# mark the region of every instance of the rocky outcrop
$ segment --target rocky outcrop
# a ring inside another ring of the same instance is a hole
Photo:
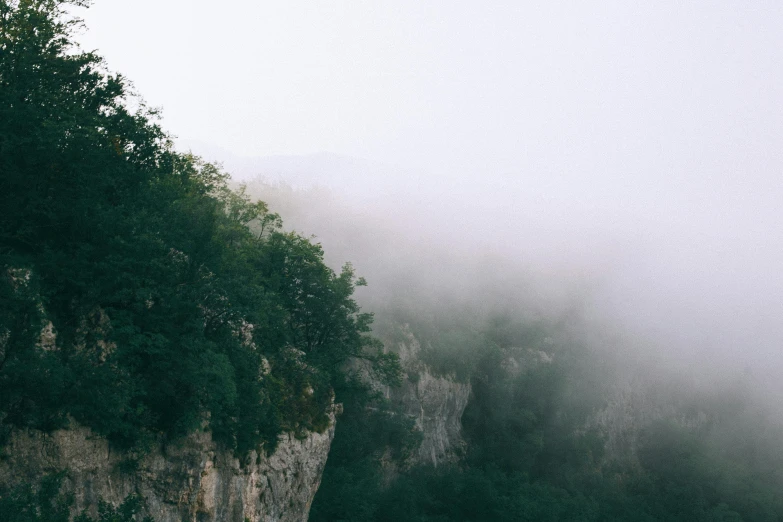
[[[27,484],[36,485],[44,476],[65,473],[61,493],[74,496],[73,513],[81,513],[85,508],[95,517],[99,499],[117,507],[130,495],[142,496],[145,506],[142,515],[151,515],[156,522],[306,522],[311,504],[319,485],[334,434],[335,420],[340,404],[331,410],[329,427],[322,433],[311,433],[300,439],[289,433],[281,435],[275,453],[268,455],[252,452],[240,460],[229,450],[221,449],[212,439],[210,432],[202,431],[175,442],[162,443],[140,458],[113,450],[106,439],[73,422],[71,427],[48,433],[30,429],[11,430],[0,449],[0,490]],[[81,320],[75,340],[76,350],[93,350],[102,363],[116,346],[107,340],[111,321],[102,309],[96,308]],[[41,314],[42,327],[37,344],[38,350],[47,351],[57,350],[55,330],[37,296],[31,296]],[[31,270],[11,268],[6,271],[16,291],[26,290],[32,275]],[[252,325],[243,322],[235,333],[250,345]],[[0,330],[0,360],[3,356],[9,334]],[[264,371],[269,373],[269,364],[264,362]]]
[[[462,383],[449,376],[435,376],[420,358],[421,344],[407,326],[402,328],[403,338],[395,343],[387,343],[388,348],[398,353],[402,367],[408,376],[401,387],[387,389],[386,394],[397,410],[415,419],[416,427],[422,432],[422,442],[412,458],[414,464],[437,464],[456,461],[464,450],[465,443],[461,431],[461,418],[469,399],[471,389],[469,383]]]
[[[633,465],[637,463],[639,447],[643,443],[646,431],[657,422],[664,421],[675,424],[689,431],[695,432],[706,425],[709,421],[708,415],[699,409],[687,406],[683,398],[689,395],[662,391],[643,378],[635,378],[615,386],[603,409],[597,412],[588,420],[587,429],[598,429],[604,438],[605,460],[610,461],[618,461]]]
[[[318,488],[334,433],[334,413],[330,428],[323,433],[312,433],[300,440],[289,434],[282,435],[276,451],[270,457],[253,452],[241,461],[230,451],[219,449],[207,431],[194,434],[179,442],[159,446],[137,462],[129,461],[127,455],[113,451],[106,440],[93,434],[88,428],[76,427],[47,434],[33,430],[14,431],[3,450],[4,458],[0,460],[0,487],[36,482],[45,475],[66,471],[62,492],[75,494],[74,514],[86,508],[94,511],[99,498],[117,506],[129,495],[140,494],[146,503],[145,514],[152,515],[157,522],[191,521],[196,522],[301,522],[307,520],[311,503]]]

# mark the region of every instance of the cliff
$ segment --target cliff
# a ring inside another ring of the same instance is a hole
[[[337,405],[329,413],[328,428],[322,433],[309,432],[303,439],[287,433],[281,435],[274,454],[266,455],[252,451],[240,461],[231,450],[223,449],[215,442],[207,428],[177,441],[161,442],[141,458],[114,450],[107,440],[86,427],[71,421],[70,427],[47,433],[33,429],[12,429],[0,447],[0,491],[26,484],[36,485],[44,476],[65,473],[61,493],[73,496],[72,514],[81,513],[85,508],[95,517],[99,499],[118,507],[130,494],[142,496],[145,506],[142,515],[151,515],[156,522],[192,521],[196,522],[298,522],[307,520],[309,509],[319,485],[334,434]],[[103,309],[97,308],[80,322],[75,345],[77,351],[95,351],[97,364],[103,364],[118,347],[107,338],[111,323]],[[41,328],[33,348],[39,357],[49,352],[57,351],[57,336],[38,296],[34,295],[34,306],[41,312]],[[26,290],[32,277],[32,270],[11,269],[7,271],[16,293]],[[239,333],[246,344],[253,344],[245,323]],[[0,359],[5,355],[8,333],[0,338]],[[4,417],[0,411],[0,429]]]
[[[157,522],[193,521],[204,522],[244,521],[259,522],[301,522],[307,520],[311,503],[318,488],[334,433],[334,411],[330,426],[324,433],[311,433],[300,441],[290,434],[282,435],[276,451],[270,457],[253,452],[241,462],[229,451],[219,449],[208,432],[197,433],[175,443],[160,445],[129,468],[128,456],[112,450],[106,440],[93,434],[88,428],[76,427],[47,434],[34,430],[19,430],[12,433],[0,460],[0,487],[36,482],[44,475],[66,471],[62,492],[74,495],[73,513],[77,513],[86,508],[94,513],[99,498],[117,506],[130,494],[140,494],[147,505],[144,514],[152,515]]]
[[[597,428],[604,438],[605,461],[623,462],[637,467],[639,449],[648,436],[648,430],[657,423],[662,421],[670,423],[692,433],[696,433],[711,422],[708,413],[687,400],[688,395],[679,395],[669,390],[656,389],[651,383],[640,377],[615,385],[603,408],[588,419],[586,428]],[[690,390],[690,395],[695,395],[695,390]],[[675,385],[671,388],[679,391]]]
[[[422,442],[413,457],[414,464],[431,464],[436,466],[440,463],[456,461],[462,453],[465,443],[462,436],[461,417],[467,405],[471,390],[470,383],[462,383],[450,376],[435,376],[430,369],[419,357],[423,346],[406,325],[402,330],[403,338],[394,343],[386,342],[387,348],[396,352],[400,357],[401,364],[408,377],[399,388],[386,388],[386,395],[392,402],[395,409],[415,419],[416,426],[422,433]]]

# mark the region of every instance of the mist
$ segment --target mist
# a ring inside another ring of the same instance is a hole
[[[666,201],[631,204],[628,198],[602,201],[602,208],[589,207],[590,201],[571,193],[535,191],[517,180],[475,179],[436,180],[400,174],[382,166],[336,156],[320,155],[306,157],[266,158],[234,165],[229,157],[225,166],[248,184],[249,193],[265,200],[284,217],[288,227],[314,236],[324,246],[328,262],[336,269],[349,260],[371,285],[358,294],[370,310],[382,308],[393,296],[410,306],[417,303],[441,308],[471,301],[476,309],[521,308],[549,317],[576,313],[594,329],[623,334],[624,340],[613,349],[645,351],[679,369],[694,372],[752,372],[754,378],[773,386],[781,361],[779,347],[783,338],[778,318],[781,311],[779,265],[782,256],[779,235],[762,228],[775,225],[773,204],[742,208],[740,195],[702,194],[709,205],[691,208]]]
[[[322,241],[332,267],[350,260],[371,285],[359,295],[370,309],[394,293],[415,301],[426,295],[444,302],[492,295],[519,299],[540,313],[559,314],[575,309],[597,329],[620,330],[628,341],[617,349],[654,350],[659,358],[684,371],[746,372],[769,391],[783,367],[783,216],[779,207],[783,197],[783,35],[783,7],[773,2],[627,5],[619,2],[592,4],[498,2],[487,5],[406,2],[385,6],[346,2],[317,6],[298,2],[252,5],[234,0],[217,11],[205,2],[138,2],[129,7],[100,2],[83,14],[91,31],[83,33],[83,47],[99,47],[111,65],[131,77],[150,104],[164,106],[163,125],[177,135],[179,146],[220,162],[282,215],[287,225]],[[148,28],[142,41],[130,37],[140,27]]]

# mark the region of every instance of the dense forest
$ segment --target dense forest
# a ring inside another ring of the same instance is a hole
[[[361,358],[376,377],[393,382],[398,372],[393,356],[380,353],[377,341],[367,335],[372,317],[360,311],[352,297],[355,286],[365,284],[347,263],[338,274],[324,264],[322,247],[303,236],[282,231],[280,217],[227,185],[227,174],[195,157],[174,152],[170,140],[122,76],[108,73],[100,57],[77,50],[68,37],[76,23],[64,13],[68,3],[55,1],[0,2],[0,209],[0,341],[0,413],[4,429],[26,426],[50,431],[74,420],[109,438],[117,447],[142,449],[151,437],[177,437],[204,426],[238,454],[262,446],[273,451],[278,432],[324,429],[335,393],[353,384],[344,362]]]
[[[613,426],[600,423],[599,414],[617,393],[618,369],[581,342],[558,334],[553,325],[522,322],[512,317],[493,317],[480,324],[468,316],[461,317],[460,327],[465,344],[482,347],[471,361],[445,354],[437,347],[438,338],[454,343],[454,317],[440,316],[419,332],[429,347],[423,358],[455,379],[460,371],[473,387],[470,400],[461,419],[467,448],[457,462],[436,467],[410,459],[410,446],[416,444],[403,419],[349,403],[340,421],[322,484],[311,512],[311,520],[511,521],[660,520],[700,521],[781,520],[783,509],[778,492],[783,484],[783,431],[768,409],[761,407],[741,381],[725,383],[721,389],[702,390],[673,377],[650,385],[638,393],[652,397],[647,404],[635,404],[651,417],[635,431],[619,431],[620,441],[611,441]],[[624,411],[621,415],[633,418],[634,412]]]
[[[137,458],[159,440],[174,440],[198,430],[210,430],[215,440],[241,457],[253,449],[271,454],[281,432],[300,434],[327,429],[335,401],[343,406],[324,475],[310,514],[312,521],[443,521],[590,520],[773,521],[783,519],[783,429],[740,381],[707,390],[668,379],[646,387],[659,413],[619,450],[597,418],[617,391],[619,365],[556,320],[482,307],[492,295],[474,295],[475,303],[449,309],[407,308],[404,301],[392,300],[374,316],[356,304],[355,288],[367,284],[348,263],[335,272],[325,261],[323,247],[313,238],[288,230],[281,216],[243,187],[236,187],[219,167],[177,150],[125,77],[110,72],[100,56],[75,47],[71,36],[79,23],[67,11],[80,0],[0,0],[0,448],[13,429],[52,431],[76,422],[107,438],[115,449]],[[416,371],[404,371],[394,348],[395,331],[403,324],[422,342],[421,367],[446,379],[471,385],[470,397],[461,420],[466,445],[453,460],[436,467],[410,458],[422,435],[383,391],[420,377]],[[0,492],[0,516],[9,521],[69,521],[72,500],[58,492],[62,476],[51,476],[37,485]],[[98,515],[101,522],[137,520],[145,499],[131,495],[122,506],[100,505]],[[76,522],[93,520],[83,513]]]

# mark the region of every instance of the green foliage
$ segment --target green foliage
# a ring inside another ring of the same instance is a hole
[[[383,462],[389,463],[404,462],[421,441],[420,433],[414,429],[414,421],[390,410],[388,402],[378,395],[369,392],[366,382],[357,378],[346,382],[342,390],[344,412],[340,417],[321,484],[311,509],[309,519],[313,521],[345,521],[358,522],[376,519],[389,471],[383,467]]]
[[[487,340],[471,371],[472,395],[462,420],[469,450],[458,466],[432,468],[427,466],[407,469],[385,449],[396,427],[378,422],[375,409],[354,409],[347,421],[348,429],[336,431],[334,459],[330,458],[310,516],[313,521],[527,521],[770,521],[783,519],[783,504],[778,493],[783,485],[783,431],[734,388],[708,398],[694,397],[669,419],[648,426],[637,443],[637,461],[615,461],[604,455],[604,440],[597,432],[585,429],[587,417],[601,407],[613,380],[604,362],[579,345],[552,341],[554,331],[496,316],[472,334]],[[699,425],[683,425],[693,410],[702,412],[707,420]],[[383,471],[391,466],[398,471],[393,481]],[[430,335],[437,335],[436,325],[429,325]]]
[[[138,521],[147,522],[155,522],[151,517],[138,518],[138,515],[141,510],[143,503],[143,499],[137,495],[131,495],[124,500],[120,506],[114,508],[109,504],[103,501],[99,501],[98,510],[98,520],[91,517],[85,512],[74,519],[74,522],[134,522]]]
[[[324,264],[321,246],[304,237],[281,231],[281,219],[262,202],[251,201],[242,190],[230,191],[225,172],[193,156],[175,153],[152,112],[130,91],[123,77],[107,73],[99,56],[78,51],[71,43],[70,32],[79,21],[67,19],[67,2],[52,0],[0,1],[0,260],[0,414],[5,426],[28,426],[48,430],[66,425],[69,416],[108,437],[116,445],[141,451],[161,435],[174,439],[206,426],[217,440],[241,453],[261,446],[273,450],[280,432],[326,429],[333,393],[344,385],[350,360],[361,360],[387,383],[399,378],[399,365],[367,335],[373,316],[361,312],[352,297],[355,286],[365,284],[347,264],[338,275]],[[51,322],[51,336],[43,341],[39,332]]]
[[[281,218],[240,190],[229,191],[225,172],[193,156],[175,153],[152,112],[131,92],[123,76],[108,73],[99,56],[74,49],[69,36],[78,21],[67,18],[67,7],[84,1],[0,0],[0,418],[4,430],[24,426],[47,430],[65,426],[71,417],[131,451],[126,470],[160,436],[175,438],[199,429],[210,429],[217,440],[240,453],[262,446],[272,450],[282,429],[300,434],[326,428],[334,396],[345,408],[310,519],[317,521],[409,520],[414,521],[595,520],[768,521],[783,519],[781,431],[741,401],[723,399],[705,407],[711,422],[694,429],[672,421],[651,425],[638,446],[638,462],[610,464],[602,458],[603,440],[585,427],[586,417],[600,405],[609,381],[599,362],[581,347],[551,342],[551,328],[499,315],[480,325],[469,309],[437,322],[425,314],[405,321],[423,342],[422,357],[434,372],[472,383],[473,394],[462,421],[469,450],[460,467],[405,469],[406,458],[418,443],[412,420],[395,412],[363,382],[369,374],[379,383],[400,383],[400,363],[368,335],[373,317],[359,309],[352,292],[364,282],[348,263],[337,274],[325,264],[322,247],[305,236],[283,232]],[[0,513],[10,522],[67,521],[72,499],[59,494],[59,476],[0,495]],[[130,496],[120,507],[98,506],[101,522],[137,520],[142,501]]]
[[[42,479],[37,492],[28,484],[0,495],[0,512],[5,522],[70,522],[69,514],[73,499],[59,494],[63,474],[46,476]]]

